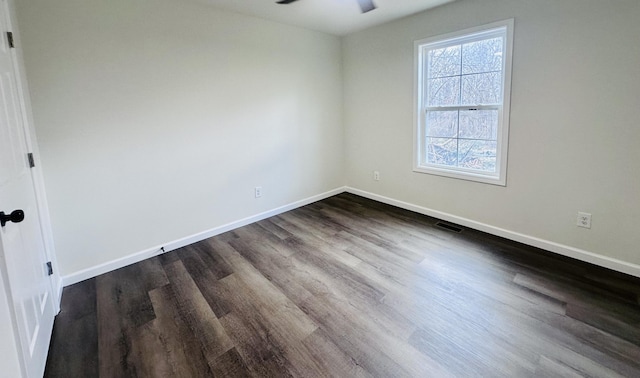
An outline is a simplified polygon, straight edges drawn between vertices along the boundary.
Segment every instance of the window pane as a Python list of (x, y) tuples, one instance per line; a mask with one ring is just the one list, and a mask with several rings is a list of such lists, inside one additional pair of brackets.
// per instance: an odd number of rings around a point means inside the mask
[(501, 73), (487, 73), (483, 74), (476, 74), (464, 76), (462, 78), (462, 105), (482, 105), (499, 104), (501, 101), (501, 85), (502, 87)]
[(435, 137), (456, 137), (458, 133), (458, 111), (427, 111), (426, 128), (426, 136)]
[(502, 70), (502, 63), (503, 41), (502, 37), (489, 39), (470, 43), (462, 45), (462, 74), (483, 73)]
[(496, 161), (497, 143), (492, 141), (472, 140), (459, 140), (458, 165), (459, 167), (476, 170), (487, 172), (496, 172)]
[(415, 87), (415, 109), (417, 113), (414, 138), (414, 171), (499, 185), (505, 185), (506, 158), (508, 138), (501, 137), (508, 132), (510, 98), (504, 94), (510, 92), (510, 83), (504, 80), (511, 75), (512, 57), (513, 20), (505, 20), (467, 30), (448, 34), (438, 37), (429, 37), (414, 43), (415, 77), (418, 81)]
[(498, 110), (478, 110), (474, 111), (462, 110), (460, 112), (459, 125), (459, 138), (478, 139), (484, 139), (497, 140), (498, 118)]
[(438, 49), (430, 50), (428, 56), (428, 77), (431, 78), (460, 75), (461, 56), (460, 58), (461, 50), (461, 45)]
[(427, 138), (426, 153), (427, 151), (427, 163), (448, 166), (457, 166), (457, 139), (441, 138)]
[(460, 100), (460, 76), (455, 76), (457, 77), (442, 78), (428, 80), (428, 106), (437, 106), (458, 105)]

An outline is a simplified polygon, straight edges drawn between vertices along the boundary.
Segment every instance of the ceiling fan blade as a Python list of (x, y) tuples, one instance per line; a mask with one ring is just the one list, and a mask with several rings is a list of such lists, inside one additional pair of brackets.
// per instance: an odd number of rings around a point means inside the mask
[(373, 2), (373, 0), (358, 0), (358, 2), (361, 8), (363, 14), (364, 13), (374, 10), (376, 7)]
[[(358, 0), (358, 2), (362, 11), (362, 13), (365, 13), (373, 10), (377, 8), (376, 7), (372, 0)], [(280, 0), (275, 3), (280, 4), (289, 4), (298, 0)]]

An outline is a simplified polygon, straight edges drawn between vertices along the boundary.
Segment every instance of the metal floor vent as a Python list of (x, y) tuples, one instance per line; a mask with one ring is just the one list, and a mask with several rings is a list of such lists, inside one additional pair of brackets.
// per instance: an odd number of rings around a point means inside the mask
[(453, 232), (460, 233), (463, 229), (457, 226), (443, 222), (437, 222), (435, 225), (439, 227)]

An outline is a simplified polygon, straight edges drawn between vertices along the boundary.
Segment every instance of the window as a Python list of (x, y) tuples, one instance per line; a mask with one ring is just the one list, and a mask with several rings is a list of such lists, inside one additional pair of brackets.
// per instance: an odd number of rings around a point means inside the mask
[(415, 42), (416, 76), (416, 116), (414, 171), (506, 186), (506, 173), (513, 24), (513, 19)]

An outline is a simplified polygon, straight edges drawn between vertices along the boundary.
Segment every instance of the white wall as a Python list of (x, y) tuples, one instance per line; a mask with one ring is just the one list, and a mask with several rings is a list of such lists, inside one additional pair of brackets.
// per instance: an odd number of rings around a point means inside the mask
[[(640, 148), (640, 129), (635, 111), (640, 101), (640, 22), (640, 3), (636, 0), (461, 0), (411, 17), (340, 38), (213, 9), (195, 1), (151, 0), (128, 1), (32, 0), (17, 3), (36, 124), (44, 168), (59, 264), (66, 275), (344, 185), (478, 222), (626, 262), (640, 265), (640, 234), (633, 222), (640, 220)], [(413, 41), (419, 39), (512, 17), (516, 19), (509, 162), (506, 188), (412, 172), (413, 114)], [(577, 210), (593, 213), (592, 230), (575, 227)], [(263, 185), (265, 196), (259, 200), (253, 199), (253, 186)], [(381, 171), (382, 181), (371, 180), (373, 169)]]
[[(214, 9), (195, 2), (170, 0), (140, 1), (31, 0), (18, 2), (18, 20), (22, 33), (25, 60), (48, 195), (58, 260), (63, 276), (345, 185), (343, 155), (341, 43), (340, 38)], [(262, 185), (264, 198), (254, 199), (253, 187)]]
[[(638, 113), (640, 98), (640, 2), (636, 0), (460, 0), (427, 12), (347, 36), (343, 43), (345, 88), (346, 166), (349, 186), (365, 191), (478, 222), (630, 263), (640, 264), (638, 223), (640, 219), (640, 120)], [(506, 188), (412, 172), (413, 120), (413, 44), (416, 40), (508, 18), (515, 18), (515, 30), (508, 171)], [(593, 227), (589, 230), (575, 227), (578, 210), (593, 213)], [(380, 170), (382, 181), (372, 181), (372, 170)]]

